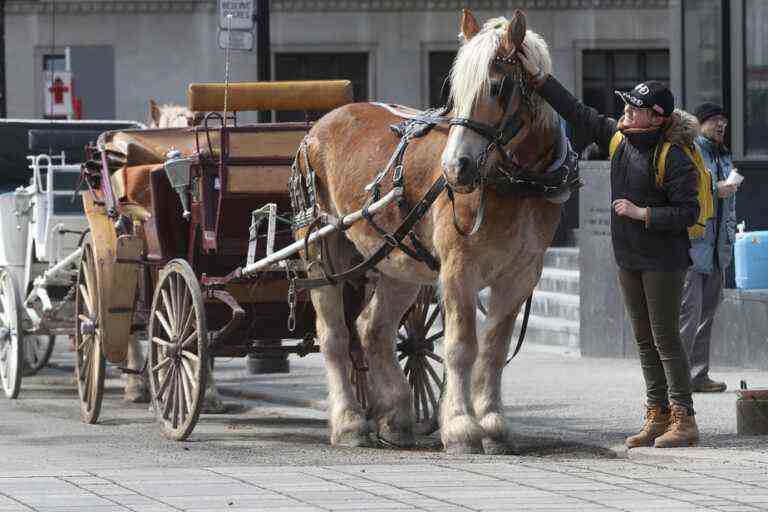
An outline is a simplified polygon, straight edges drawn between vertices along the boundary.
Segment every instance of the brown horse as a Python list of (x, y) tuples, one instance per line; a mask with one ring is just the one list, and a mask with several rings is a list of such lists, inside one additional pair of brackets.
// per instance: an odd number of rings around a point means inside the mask
[[(501, 398), (501, 376), (518, 312), (540, 278), (545, 250), (550, 244), (559, 221), (560, 207), (542, 198), (512, 198), (487, 188), (485, 218), (477, 232), (466, 237), (455, 228), (454, 221), (468, 231), (480, 209), (481, 191), (478, 185), (505, 163), (534, 176), (544, 173), (554, 158), (561, 122), (554, 112), (525, 82), (512, 52), (524, 42), (542, 70), (552, 70), (546, 43), (536, 34), (526, 29), (525, 16), (517, 10), (510, 22), (503, 17), (490, 20), (481, 28), (470, 12), (464, 11), (461, 24), (462, 44), (453, 67), (451, 87), (452, 109), (448, 116), (461, 121), (438, 127), (410, 144), (403, 159), (406, 201), (413, 207), (442, 175), (456, 196), (454, 205), (443, 192), (415, 228), (419, 240), (441, 264), (438, 273), (396, 249), (377, 265), (375, 293), (355, 323), (367, 362), (368, 408), (365, 412), (357, 401), (349, 379), (352, 364), (349, 357), (350, 330), (345, 320), (342, 286), (328, 286), (311, 291), (317, 315), (317, 330), (327, 369), (331, 442), (337, 445), (357, 446), (370, 444), (373, 431), (383, 440), (403, 447), (414, 444), (414, 408), (407, 381), (398, 365), (394, 344), (398, 323), (423, 284), (439, 284), (444, 305), (446, 382), (440, 410), (441, 438), (446, 451), (457, 453), (501, 453), (507, 450), (509, 430)], [(304, 152), (316, 174), (319, 210), (338, 216), (361, 208), (369, 195), (364, 189), (387, 164), (399, 140), (389, 128), (401, 120), (379, 104), (358, 103), (339, 108), (320, 119), (307, 136)], [(369, 223), (360, 222), (329, 240), (327, 254), (334, 269), (346, 269), (357, 254), (368, 258), (383, 241)], [(484, 332), (479, 337), (476, 328), (477, 292), (484, 287), (490, 287), (490, 302)], [(393, 207), (376, 216), (376, 223), (392, 232), (404, 221), (400, 209)], [(506, 133), (498, 148), (488, 142), (499, 130)], [(308, 172), (302, 152), (298, 159), (302, 174)], [(391, 181), (386, 179), (381, 193), (387, 193)]]

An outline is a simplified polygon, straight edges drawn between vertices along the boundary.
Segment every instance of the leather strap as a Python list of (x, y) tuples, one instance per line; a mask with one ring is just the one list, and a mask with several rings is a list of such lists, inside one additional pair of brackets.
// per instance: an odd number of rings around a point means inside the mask
[(506, 361), (505, 366), (509, 364), (516, 356), (519, 352), (522, 346), (525, 336), (529, 319), (533, 296), (533, 292), (529, 297), (526, 302), (523, 321), (518, 339), (518, 341), (513, 353)]

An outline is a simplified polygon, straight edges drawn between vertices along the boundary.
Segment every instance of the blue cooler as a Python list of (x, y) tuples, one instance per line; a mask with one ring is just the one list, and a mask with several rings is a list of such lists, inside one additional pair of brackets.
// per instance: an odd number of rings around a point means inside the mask
[(735, 278), (737, 289), (768, 289), (768, 231), (756, 231), (739, 233), (735, 242)]

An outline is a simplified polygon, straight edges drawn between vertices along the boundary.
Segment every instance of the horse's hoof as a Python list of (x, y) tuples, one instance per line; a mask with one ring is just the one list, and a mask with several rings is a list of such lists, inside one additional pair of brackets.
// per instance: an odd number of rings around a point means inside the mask
[(205, 397), (202, 404), (201, 411), (202, 414), (223, 414), (227, 412), (227, 409), (224, 403), (217, 397)]
[(369, 448), (374, 446), (370, 436), (368, 433), (353, 432), (348, 432), (334, 436), (331, 443), (333, 446), (351, 448)]
[(413, 432), (380, 431), (378, 434), (378, 438), (379, 444), (386, 448), (401, 449), (409, 449), (416, 446), (416, 440)]
[(446, 454), (453, 455), (459, 455), (484, 454), (482, 443), (474, 443), (470, 444), (462, 443), (452, 443), (444, 446), (444, 450)]
[(507, 455), (512, 453), (512, 447), (508, 443), (503, 440), (488, 438), (484, 438), (482, 442), (483, 449), (486, 455)]
[(149, 390), (145, 388), (141, 387), (136, 387), (138, 388), (126, 389), (123, 398), (125, 402), (141, 404), (146, 403), (150, 403), (150, 397)]

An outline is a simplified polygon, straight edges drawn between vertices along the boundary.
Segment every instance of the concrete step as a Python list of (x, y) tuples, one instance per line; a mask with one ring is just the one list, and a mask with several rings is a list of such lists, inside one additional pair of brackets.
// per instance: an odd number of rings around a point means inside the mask
[(537, 291), (550, 292), (554, 292), (574, 295), (578, 297), (579, 293), (579, 270), (566, 270), (544, 266), (542, 273), (541, 278), (536, 288)]
[(551, 267), (566, 270), (579, 270), (579, 249), (575, 247), (552, 247), (547, 250), (544, 257), (544, 267), (546, 268)]
[[(528, 327), (526, 332), (525, 343), (529, 343), (561, 347), (575, 350), (579, 350), (579, 322), (565, 319), (550, 317), (544, 317), (532, 314), (529, 317)], [(512, 341), (512, 345), (516, 344), (519, 331), (522, 324), (523, 316), (521, 312), (516, 325)]]
[(579, 295), (556, 292), (551, 292), (536, 290), (534, 293), (531, 314), (540, 317), (555, 318), (559, 318), (571, 321), (579, 321)]

